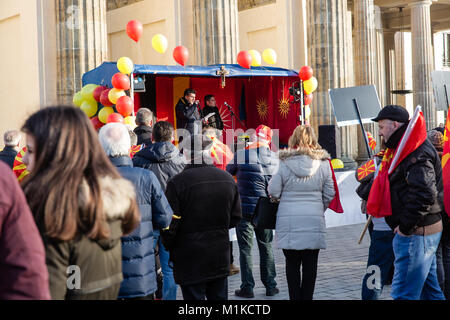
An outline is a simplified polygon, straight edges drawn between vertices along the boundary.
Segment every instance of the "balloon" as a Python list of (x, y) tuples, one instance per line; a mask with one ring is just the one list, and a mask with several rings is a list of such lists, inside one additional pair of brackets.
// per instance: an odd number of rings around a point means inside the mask
[(98, 105), (96, 101), (88, 100), (84, 100), (80, 108), (84, 111), (89, 118), (93, 117), (97, 112), (98, 110)]
[(317, 89), (318, 83), (317, 79), (315, 77), (311, 77), (310, 79), (303, 82), (303, 85), (305, 93), (309, 95), (309, 94), (313, 92)]
[(143, 31), (143, 26), (139, 21), (135, 20), (132, 20), (128, 22), (126, 29), (127, 34), (130, 38), (136, 42), (138, 42), (142, 35)]
[(156, 34), (152, 39), (152, 47), (158, 52), (162, 54), (166, 52), (168, 46), (168, 42), (166, 38), (166, 37), (161, 34)]
[(109, 100), (109, 93), (111, 89), (107, 89), (103, 91), (102, 92), (100, 98), (100, 102), (103, 106), (108, 107), (109, 107), (115, 104)]
[(269, 64), (276, 64), (277, 60), (277, 56), (276, 52), (272, 49), (268, 48), (263, 51), (263, 55), (262, 56), (265, 62)]
[(116, 73), (112, 78), (112, 84), (114, 88), (121, 90), (129, 90), (130, 88), (130, 80), (127, 75), (120, 73)]
[(91, 122), (95, 129), (98, 130), (104, 125), (99, 119), (97, 116), (92, 118), (91, 117)]
[(94, 101), (100, 102), (101, 95), (103, 91), (109, 89), (105, 86), (100, 86), (96, 88), (93, 93), (93, 98), (96, 100)]
[(331, 162), (333, 169), (339, 169), (344, 168), (344, 166), (343, 162), (339, 159), (332, 159)]
[(123, 58), (118, 59), (117, 63), (117, 67), (120, 72), (124, 74), (130, 74), (133, 72), (134, 68), (134, 64), (132, 60), (130, 58), (126, 57), (121, 57)]
[(137, 126), (135, 122), (135, 117), (131, 116), (129, 116), (124, 118), (124, 124), (127, 125), (128, 125), (133, 129)]
[(305, 95), (304, 98), (304, 105), (307, 106), (305, 105), (310, 105), (313, 99), (313, 95), (311, 94), (307, 94), (309, 95)]
[(187, 48), (183, 46), (178, 46), (174, 49), (173, 54), (174, 60), (178, 63), (183, 66), (185, 65), (189, 57), (189, 53)]
[(252, 57), (252, 61), (251, 66), (255, 67), (260, 66), (261, 66), (261, 62), (262, 60), (261, 56), (259, 52), (255, 50), (249, 50), (248, 52), (251, 56)]
[(98, 85), (94, 84), (87, 84), (82, 88), (81, 93), (84, 100), (94, 100), (93, 93), (96, 88), (99, 87)]
[(116, 104), (118, 99), (126, 95), (124, 91), (122, 90), (116, 89), (114, 88), (110, 90), (108, 94), (109, 101), (114, 104)]
[(112, 113), (108, 115), (107, 119), (107, 123), (112, 123), (116, 122), (119, 123), (123, 123), (124, 120), (122, 115), (121, 115), (117, 113)]
[(134, 107), (133, 102), (131, 98), (127, 96), (122, 96), (117, 100), (116, 107), (118, 113), (125, 117), (129, 116), (132, 112)]
[(76, 93), (73, 98), (73, 104), (78, 107), (80, 107), (82, 104), (84, 100), (82, 96), (82, 92), (80, 91)]
[(237, 56), (237, 61), (240, 66), (247, 69), (250, 69), (252, 62), (252, 57), (248, 51), (240, 51)]
[(98, 118), (100, 121), (101, 122), (105, 124), (106, 123), (107, 123), (108, 116), (113, 113), (114, 113), (114, 111), (112, 107), (104, 107), (99, 111)]
[(309, 119), (311, 114), (311, 110), (309, 105), (306, 105), (305, 108), (305, 119)]
[(313, 71), (311, 67), (307, 66), (303, 66), (300, 70), (299, 72), (299, 76), (301, 80), (305, 81), (310, 79), (313, 75)]

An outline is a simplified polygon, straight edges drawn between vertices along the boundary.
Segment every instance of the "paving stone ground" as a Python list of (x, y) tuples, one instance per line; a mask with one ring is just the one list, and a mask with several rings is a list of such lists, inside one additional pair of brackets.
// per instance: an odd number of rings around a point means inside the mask
[[(361, 300), (361, 287), (362, 279), (365, 273), (370, 239), (367, 232), (361, 244), (357, 243), (364, 226), (363, 224), (356, 224), (337, 227), (327, 229), (327, 249), (321, 250), (319, 254), (318, 269), (315, 291), (314, 296), (314, 300)], [(281, 249), (276, 248), (276, 244), (274, 241), (274, 254), (277, 274), (276, 279), (280, 293), (272, 297), (265, 296), (265, 288), (260, 280), (259, 271), (259, 256), (255, 239), (252, 252), (253, 262), (253, 274), (256, 284), (254, 290), (255, 300), (289, 300), (287, 283), (285, 273), (285, 259)], [(229, 278), (229, 300), (247, 300), (235, 296), (234, 291), (240, 287), (240, 273)], [(239, 265), (239, 254), (237, 242), (233, 241), (233, 248), (235, 265)], [(385, 286), (381, 298), (383, 300), (391, 300), (390, 293), (390, 286)], [(177, 299), (182, 300), (181, 290), (179, 288)]]

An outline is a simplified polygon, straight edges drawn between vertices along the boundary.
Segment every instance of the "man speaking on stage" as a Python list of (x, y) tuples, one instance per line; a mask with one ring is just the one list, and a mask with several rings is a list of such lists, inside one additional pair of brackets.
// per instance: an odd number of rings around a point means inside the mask
[(178, 102), (175, 109), (176, 111), (176, 123), (177, 129), (184, 129), (188, 130), (191, 135), (201, 134), (202, 125), (201, 120), (201, 113), (199, 104), (198, 100), (195, 100), (196, 96), (196, 90), (189, 88), (184, 91), (184, 95)]

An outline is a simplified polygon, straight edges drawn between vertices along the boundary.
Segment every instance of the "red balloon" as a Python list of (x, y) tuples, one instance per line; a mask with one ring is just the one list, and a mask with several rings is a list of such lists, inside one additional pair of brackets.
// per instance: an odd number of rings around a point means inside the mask
[(127, 34), (130, 38), (136, 42), (138, 42), (142, 35), (143, 31), (143, 27), (141, 23), (138, 21), (136, 20), (132, 20), (128, 22), (126, 29)]
[(299, 72), (299, 76), (302, 81), (305, 81), (310, 79), (313, 75), (313, 71), (311, 67), (307, 66), (303, 66), (300, 70)]
[(312, 93), (308, 95), (305, 94), (304, 97), (304, 105), (310, 105), (313, 99), (313, 97)]
[(105, 89), (107, 90), (102, 91), (100, 98), (100, 102), (103, 106), (107, 107), (109, 106), (113, 106), (114, 104), (110, 101), (108, 96), (109, 92), (112, 89)]
[(187, 48), (183, 46), (178, 46), (174, 49), (173, 54), (173, 56), (176, 62), (183, 66), (185, 65), (189, 57), (189, 52)]
[(93, 95), (94, 99), (98, 102), (100, 102), (100, 98), (103, 91), (109, 88), (105, 87), (106, 86), (100, 86), (98, 87), (94, 90)]
[(129, 90), (130, 88), (130, 80), (127, 75), (120, 73), (116, 73), (112, 78), (112, 84), (114, 88), (121, 90)]
[(250, 69), (252, 61), (252, 56), (247, 52), (249, 51), (242, 51), (238, 53), (237, 57), (237, 61), (240, 66), (247, 69)]
[(123, 96), (119, 98), (116, 104), (116, 108), (119, 114), (120, 113), (122, 116), (126, 117), (128, 116), (132, 113), (133, 109), (133, 102), (131, 98), (127, 96)]
[(104, 125), (98, 118), (97, 116), (96, 116), (92, 118), (91, 121), (92, 124), (97, 131)]
[(111, 113), (107, 118), (107, 123), (114, 123), (112, 122), (123, 123), (124, 121), (124, 120), (123, 116), (117, 113)]

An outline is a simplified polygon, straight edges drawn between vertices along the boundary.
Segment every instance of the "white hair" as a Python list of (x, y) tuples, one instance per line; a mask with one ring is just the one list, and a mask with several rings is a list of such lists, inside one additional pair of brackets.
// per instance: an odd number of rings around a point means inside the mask
[(130, 137), (126, 126), (120, 123), (108, 123), (100, 129), (99, 134), (99, 138), (100, 142), (108, 157), (112, 157), (129, 156), (129, 151), (131, 147)]
[(4, 133), (4, 142), (5, 146), (10, 147), (16, 147), (19, 143), (22, 137), (20, 131), (14, 130), (9, 130)]

